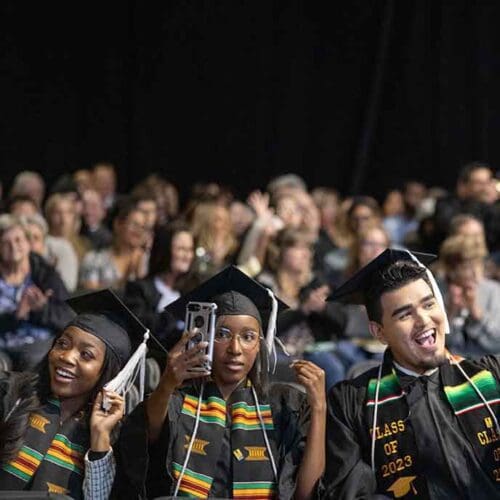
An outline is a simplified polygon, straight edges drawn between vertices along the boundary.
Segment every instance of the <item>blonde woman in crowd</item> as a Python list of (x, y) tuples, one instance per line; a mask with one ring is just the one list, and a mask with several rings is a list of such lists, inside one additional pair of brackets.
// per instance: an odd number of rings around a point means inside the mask
[(212, 201), (198, 203), (193, 210), (191, 221), (191, 227), (193, 235), (195, 239), (195, 259), (193, 271), (198, 277), (200, 282), (213, 275), (234, 261), (238, 248), (238, 242), (235, 237), (229, 211), (224, 204)]
[(286, 228), (279, 232), (276, 239), (269, 247), (267, 269), (257, 277), (259, 281), (273, 290), (275, 294), (292, 308), (299, 307), (299, 297), (301, 289), (312, 280), (312, 243), (309, 233), (298, 229)]

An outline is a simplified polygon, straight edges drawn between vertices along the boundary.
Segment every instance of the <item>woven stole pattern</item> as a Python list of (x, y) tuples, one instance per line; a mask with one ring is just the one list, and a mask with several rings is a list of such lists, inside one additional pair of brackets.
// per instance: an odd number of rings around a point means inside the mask
[[(213, 468), (220, 455), (223, 438), (227, 423), (231, 422), (231, 440), (233, 468), (233, 498), (260, 499), (274, 498), (276, 489), (259, 418), (254, 402), (250, 384), (235, 391), (227, 404), (221, 396), (215, 384), (209, 382), (205, 387), (205, 397), (201, 403), (198, 432), (192, 446), (190, 458), (183, 475), (179, 489), (179, 496), (189, 496), (197, 498), (208, 498), (213, 482)], [(194, 391), (184, 396), (179, 423), (179, 432), (174, 448), (173, 461), (171, 465), (173, 477), (178, 480), (191, 438), (198, 406), (198, 398)], [(266, 430), (271, 434), (274, 429), (271, 408), (269, 404), (260, 404), (259, 408)]]
[(55, 493), (68, 493), (75, 499), (81, 498), (82, 494), (81, 490), (84, 473), (84, 456), (88, 446), (89, 431), (86, 424), (74, 418), (70, 419), (61, 426), (59, 425), (60, 415), (60, 409), (58, 400), (51, 399), (41, 410), (31, 415), (24, 443), (17, 455), (13, 460), (3, 466), (0, 475), (0, 488), (5, 489), (24, 489), (50, 492)]
[[(484, 406), (473, 386), (467, 381), (455, 386), (445, 386), (444, 390), (449, 401), (454, 411), (457, 416), (461, 415)], [(481, 392), (490, 405), (495, 405), (500, 403), (500, 395), (496, 381), (490, 372), (486, 370), (482, 370), (471, 377), (472, 380)]]
[[(380, 381), (378, 400), (378, 413), (375, 431), (375, 470), (378, 486), (378, 491), (391, 498), (415, 498), (424, 499), (429, 497), (426, 480), (419, 472), (418, 457), (413, 430), (408, 419), (408, 407), (404, 392), (400, 385), (396, 374), (390, 363), (385, 360), (383, 370), (383, 375)], [(366, 416), (371, 442), (377, 380), (375, 377), (369, 380), (367, 391), (366, 406)]]
[[(384, 360), (383, 374), (379, 389), (377, 425), (375, 430), (376, 444), (376, 474), (380, 491), (398, 498), (424, 497), (428, 494), (425, 479), (420, 475), (415, 438), (408, 415), (408, 407), (405, 396), (391, 362)], [(469, 441), (480, 464), (494, 482), (500, 482), (500, 454), (494, 458), (500, 436), (495, 428), (494, 422), (484, 403), (470, 382), (466, 380), (457, 367), (451, 364), (447, 364), (440, 367), (440, 375), (446, 397), (457, 418), (459, 426)], [(500, 386), (492, 374), (472, 361), (462, 360), (461, 366), (474, 383), (499, 419)], [(377, 378), (369, 380), (366, 400), (367, 418), (371, 437)]]

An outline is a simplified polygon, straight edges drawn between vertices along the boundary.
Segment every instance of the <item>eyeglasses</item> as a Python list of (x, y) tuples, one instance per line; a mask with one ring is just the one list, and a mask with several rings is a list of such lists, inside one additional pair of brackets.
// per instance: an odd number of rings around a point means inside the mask
[(257, 344), (260, 337), (258, 333), (250, 330), (242, 333), (233, 333), (228, 329), (224, 328), (220, 328), (215, 332), (214, 341), (220, 344), (228, 344), (232, 341), (234, 337), (238, 338), (241, 348), (245, 350), (250, 350), (254, 348)]

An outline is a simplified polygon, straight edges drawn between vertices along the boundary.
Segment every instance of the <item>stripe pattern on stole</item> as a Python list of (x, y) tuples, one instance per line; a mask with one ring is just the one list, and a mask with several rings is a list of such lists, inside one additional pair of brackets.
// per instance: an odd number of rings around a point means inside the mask
[[(200, 421), (206, 423), (213, 423), (223, 427), (225, 426), (226, 418), (226, 405), (224, 400), (214, 396), (211, 396), (201, 402)], [(188, 394), (185, 395), (181, 412), (186, 415), (196, 418), (198, 403), (198, 398)]]
[(233, 482), (233, 498), (249, 499), (256, 500), (266, 500), (275, 498), (276, 492), (274, 482), (259, 481), (257, 482)]
[(61, 434), (56, 434), (47, 452), (45, 459), (54, 464), (79, 474), (83, 476), (84, 472), (84, 457), (85, 451), (82, 446), (72, 443), (71, 441)]
[[(200, 473), (197, 473), (187, 468), (186, 468), (179, 487), (178, 496), (185, 496), (197, 498), (207, 498), (211, 489), (213, 478)], [(182, 469), (181, 465), (175, 462), (172, 462), (174, 476), (177, 481), (179, 477)]]
[[(444, 389), (448, 399), (454, 411), (455, 415), (461, 415), (470, 411), (483, 407), (484, 403), (479, 398), (475, 390), (470, 383), (467, 381), (455, 386), (445, 386)], [(492, 405), (500, 403), (500, 398), (498, 398), (499, 390), (498, 384), (491, 373), (487, 370), (483, 370), (471, 377), (471, 378), (490, 405)]]
[[(378, 400), (378, 404), (379, 406), (399, 399), (405, 396), (405, 393), (401, 387), (394, 372), (386, 375), (380, 379), (380, 384)], [(374, 378), (369, 380), (368, 389), (368, 399), (365, 406), (369, 407), (375, 405), (375, 398), (377, 382), (377, 378)]]
[[(256, 406), (247, 404), (246, 402), (237, 402), (232, 405), (232, 429), (236, 431), (236, 429), (249, 431), (250, 430), (261, 430), (261, 426), (257, 411), (256, 410)], [(271, 409), (270, 405), (267, 404), (259, 405), (260, 412), (264, 423), (265, 430), (273, 430), (274, 428)]]
[(21, 447), (16, 458), (3, 466), (3, 470), (17, 477), (23, 481), (28, 482), (37, 470), (43, 458), (43, 455), (37, 451), (25, 445)]

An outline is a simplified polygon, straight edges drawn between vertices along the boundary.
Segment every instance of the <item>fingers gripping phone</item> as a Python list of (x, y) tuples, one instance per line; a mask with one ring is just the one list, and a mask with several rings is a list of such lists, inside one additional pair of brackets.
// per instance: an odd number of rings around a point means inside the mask
[(203, 341), (209, 342), (206, 351), (208, 358), (205, 362), (198, 366), (192, 367), (190, 371), (210, 373), (212, 368), (213, 350), (217, 305), (213, 303), (203, 302), (189, 302), (186, 309), (185, 328), (188, 331), (192, 331), (195, 327), (199, 333), (188, 341), (186, 349), (190, 349)]

